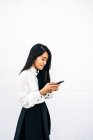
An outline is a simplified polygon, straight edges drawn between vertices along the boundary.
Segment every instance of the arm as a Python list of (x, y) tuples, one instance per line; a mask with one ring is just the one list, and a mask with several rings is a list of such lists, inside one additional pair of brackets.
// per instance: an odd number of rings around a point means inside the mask
[(54, 87), (47, 87), (47, 85), (52, 85), (49, 83), (45, 85), (45, 87), (40, 90), (40, 94), (45, 96), (43, 97), (46, 99), (54, 98), (53, 97), (53, 92), (52, 94), (51, 89)]
[(34, 105), (40, 103), (44, 101), (44, 96), (41, 95), (39, 91), (40, 90), (34, 91), (29, 92), (29, 89), (28, 82), (25, 76), (23, 75), (19, 75), (19, 76), (16, 81), (17, 91), (19, 103), (20, 103), (22, 107), (27, 108), (33, 107)]

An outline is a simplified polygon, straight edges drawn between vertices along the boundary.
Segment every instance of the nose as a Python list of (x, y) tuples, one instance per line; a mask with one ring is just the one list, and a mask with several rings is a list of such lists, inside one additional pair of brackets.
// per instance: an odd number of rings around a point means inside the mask
[(44, 61), (44, 65), (46, 65), (46, 61)]

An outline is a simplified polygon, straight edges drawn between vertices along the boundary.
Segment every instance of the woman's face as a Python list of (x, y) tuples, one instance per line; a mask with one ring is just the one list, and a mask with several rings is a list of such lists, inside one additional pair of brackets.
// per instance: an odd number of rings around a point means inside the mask
[(48, 59), (48, 53), (46, 52), (44, 52), (41, 56), (37, 57), (34, 62), (33, 65), (37, 70), (42, 70), (46, 64)]

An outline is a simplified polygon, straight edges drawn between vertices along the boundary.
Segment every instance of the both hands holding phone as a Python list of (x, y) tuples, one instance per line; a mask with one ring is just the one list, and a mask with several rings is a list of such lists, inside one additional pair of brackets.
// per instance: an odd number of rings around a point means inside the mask
[(65, 81), (63, 80), (64, 81), (55, 82), (57, 83), (52, 82), (48, 83), (40, 90), (40, 94), (42, 95), (46, 95), (45, 94), (50, 92), (51, 93), (54, 91), (58, 91), (59, 85)]

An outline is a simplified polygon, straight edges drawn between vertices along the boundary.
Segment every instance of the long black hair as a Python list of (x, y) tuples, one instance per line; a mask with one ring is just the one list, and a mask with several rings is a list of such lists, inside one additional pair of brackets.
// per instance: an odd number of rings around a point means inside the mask
[(46, 46), (42, 44), (38, 43), (39, 44), (36, 44), (32, 47), (30, 51), (26, 62), (23, 68), (19, 74), (23, 71), (28, 69), (32, 66), (33, 62), (37, 57), (41, 55), (45, 52), (49, 53), (48, 54), (48, 59), (46, 64), (44, 68), (42, 69), (44, 70), (39, 70), (39, 72), (38, 76), (41, 80), (40, 84), (41, 82), (41, 87), (43, 87), (46, 83), (50, 82), (50, 76), (49, 71), (51, 67), (51, 56), (52, 58), (51, 53), (47, 46)]

